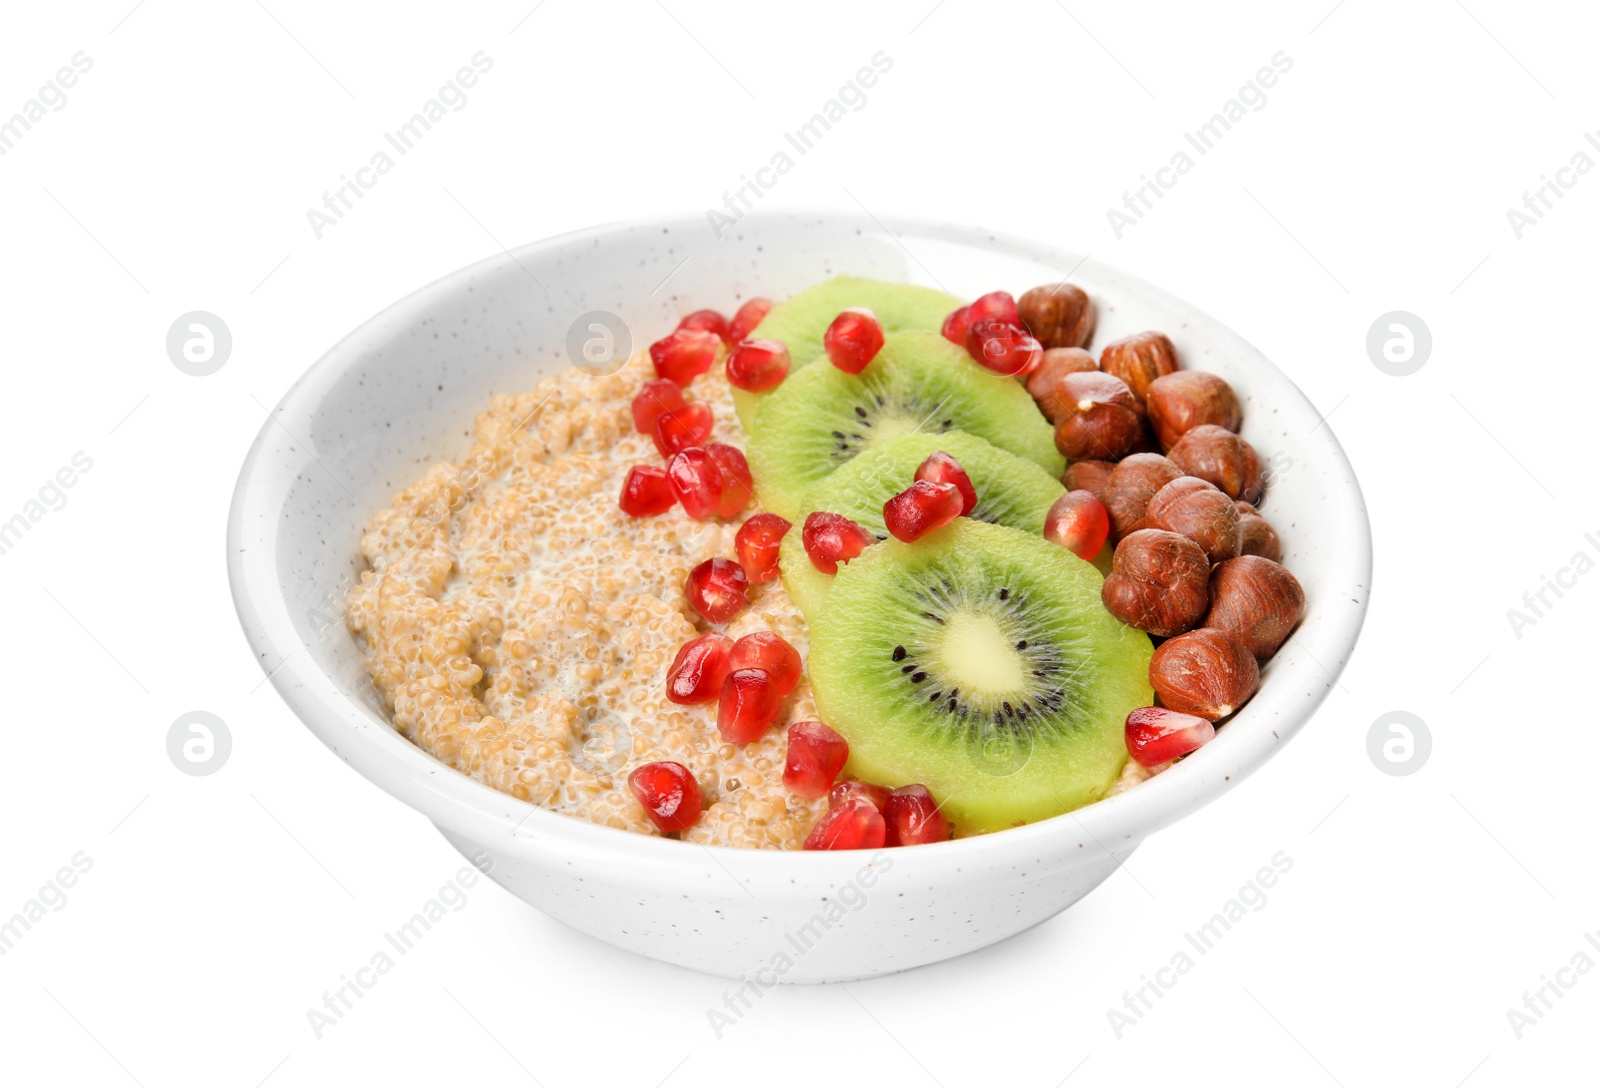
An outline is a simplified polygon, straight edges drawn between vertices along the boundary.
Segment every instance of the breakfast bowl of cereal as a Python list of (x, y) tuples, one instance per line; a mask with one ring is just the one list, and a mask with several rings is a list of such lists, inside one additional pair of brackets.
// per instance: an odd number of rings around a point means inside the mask
[(1311, 718), (1353, 650), (1367, 605), (1372, 546), (1360, 487), (1329, 426), (1289, 379), (1235, 333), (1140, 280), (1054, 247), (959, 226), (843, 215), (750, 213), (730, 228), (695, 218), (605, 226), (522, 247), (449, 275), (372, 318), (319, 359), (276, 406), (245, 461), (229, 518), (229, 569), (236, 605), (256, 659), (295, 715), (355, 770), (418, 811), (504, 888), (576, 930), (648, 956), (763, 986), (868, 977), (942, 960), (1002, 940), (1066, 909), (1108, 877), (1145, 837), (1236, 785)]

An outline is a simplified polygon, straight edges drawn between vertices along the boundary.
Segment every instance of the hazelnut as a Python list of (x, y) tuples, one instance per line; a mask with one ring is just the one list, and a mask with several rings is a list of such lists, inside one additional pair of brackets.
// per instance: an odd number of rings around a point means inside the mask
[(1230, 497), (1252, 503), (1259, 501), (1264, 484), (1261, 461), (1252, 445), (1240, 436), (1217, 425), (1203, 424), (1186, 432), (1169, 450), (1167, 456), (1187, 474), (1208, 481)]
[(1148, 503), (1144, 521), (1148, 527), (1179, 533), (1200, 544), (1212, 565), (1239, 556), (1242, 543), (1240, 516), (1233, 500), (1209, 483), (1194, 476), (1183, 476), (1164, 486)]
[(1149, 666), (1149, 681), (1165, 708), (1216, 721), (1233, 713), (1253, 695), (1259, 684), (1258, 663), (1249, 648), (1236, 635), (1214, 628), (1198, 628), (1170, 639), (1156, 649)]
[(1074, 462), (1067, 467), (1061, 483), (1069, 490), (1084, 490), (1090, 492), (1096, 498), (1104, 501), (1104, 494), (1110, 477), (1117, 466), (1115, 462), (1096, 460), (1083, 460)]
[(1260, 662), (1273, 655), (1301, 619), (1305, 604), (1304, 592), (1295, 576), (1276, 562), (1255, 555), (1243, 555), (1218, 564), (1210, 578), (1211, 604), (1203, 626), (1222, 629), (1239, 637)]
[(1149, 385), (1146, 396), (1146, 407), (1157, 438), (1164, 449), (1171, 450), (1188, 431), (1205, 424), (1213, 424), (1236, 433), (1241, 423), (1241, 409), (1237, 396), (1225, 380), (1208, 372), (1185, 370), (1159, 377)]
[(1113, 540), (1118, 540), (1143, 527), (1143, 522), (1150, 499), (1167, 484), (1183, 475), (1182, 471), (1165, 457), (1157, 453), (1136, 453), (1125, 458), (1116, 465), (1100, 497), (1107, 507), (1112, 523)]
[(1029, 332), (1046, 348), (1082, 348), (1092, 336), (1096, 318), (1093, 303), (1083, 289), (1071, 284), (1059, 283), (1052, 286), (1037, 287), (1025, 292), (1017, 302), (1019, 314)]
[(1121, 622), (1158, 636), (1175, 636), (1195, 626), (1206, 612), (1209, 599), (1208, 576), (1211, 567), (1202, 549), (1190, 539), (1165, 530), (1145, 529), (1134, 532), (1119, 543), (1113, 556), (1112, 572), (1102, 583), (1102, 601), (1107, 610)]
[(1052, 348), (1044, 352), (1040, 364), (1027, 379), (1026, 388), (1038, 405), (1043, 415), (1052, 423), (1058, 422), (1062, 404), (1060, 389), (1061, 381), (1067, 374), (1099, 370), (1094, 358), (1090, 353), (1078, 348)]
[(1168, 337), (1160, 332), (1147, 331), (1109, 344), (1103, 349), (1100, 360), (1100, 369), (1122, 379), (1141, 402), (1145, 400), (1149, 386), (1155, 380), (1178, 370), (1178, 363), (1175, 349)]
[(1280, 538), (1270, 523), (1249, 503), (1237, 500), (1235, 504), (1240, 513), (1241, 535), (1241, 555), (1257, 555), (1280, 564), (1282, 553)]
[(1142, 410), (1125, 383), (1118, 379), (1096, 371), (1065, 374), (1061, 379), (1058, 397), (1060, 415), (1056, 423), (1055, 442), (1058, 449), (1069, 461), (1083, 459), (1118, 460), (1130, 452), (1138, 438), (1143, 422)]

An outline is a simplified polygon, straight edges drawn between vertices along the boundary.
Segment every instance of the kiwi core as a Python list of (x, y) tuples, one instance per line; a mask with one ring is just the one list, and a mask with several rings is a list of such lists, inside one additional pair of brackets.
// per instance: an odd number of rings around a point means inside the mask
[(950, 615), (941, 631), (935, 658), (947, 683), (965, 690), (1003, 696), (1024, 689), (1027, 685), (1028, 673), (1022, 657), (996, 618), (986, 613), (961, 610)]

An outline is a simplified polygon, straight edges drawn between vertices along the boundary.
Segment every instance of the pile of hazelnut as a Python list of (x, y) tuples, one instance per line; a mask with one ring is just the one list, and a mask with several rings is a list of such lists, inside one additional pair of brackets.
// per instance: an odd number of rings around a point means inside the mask
[(1063, 480), (1070, 492), (1045, 532), (1070, 545), (1091, 496), (1104, 509), (1114, 553), (1101, 595), (1108, 612), (1159, 640), (1148, 675), (1160, 705), (1133, 711), (1125, 728), (1130, 754), (1144, 766), (1157, 766), (1192, 751), (1215, 736), (1214, 723), (1237, 711), (1258, 689), (1260, 664), (1272, 657), (1302, 618), (1306, 597), (1297, 579), (1282, 565), (1279, 535), (1256, 508), (1266, 484), (1261, 457), (1238, 432), (1243, 417), (1239, 399), (1226, 381), (1208, 372), (1181, 369), (1173, 344), (1162, 332), (1143, 332), (1105, 346), (1098, 360), (1084, 348), (1095, 326), (1092, 302), (1079, 287), (1062, 284), (1027, 291), (1018, 301), (1019, 317), (1044, 351), (1026, 378), (1027, 389), (1055, 428), (1055, 444), (1070, 463)]

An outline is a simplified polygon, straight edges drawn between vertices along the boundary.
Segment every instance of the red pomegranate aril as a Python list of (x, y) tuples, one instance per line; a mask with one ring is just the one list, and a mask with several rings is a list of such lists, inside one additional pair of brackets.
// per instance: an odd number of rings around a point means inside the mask
[(660, 413), (654, 422), (653, 437), (658, 450), (665, 459), (687, 448), (703, 445), (710, 436), (714, 422), (710, 407), (703, 402), (695, 401)]
[(965, 347), (967, 327), (969, 323), (968, 314), (968, 307), (959, 307), (947, 315), (941, 327), (941, 335), (946, 339), (959, 346)]
[(969, 325), (985, 320), (995, 320), (1020, 327), (1022, 326), (1018, 304), (1012, 295), (1005, 291), (995, 291), (984, 295), (967, 306), (967, 317)]
[(749, 300), (739, 307), (730, 323), (728, 333), (729, 342), (735, 344), (746, 339), (762, 321), (773, 306), (772, 300), (757, 297)]
[(638, 465), (631, 467), (625, 479), (618, 505), (623, 512), (633, 517), (647, 517), (661, 514), (672, 508), (676, 500), (665, 470), (656, 466)]
[(1081, 559), (1093, 560), (1105, 544), (1110, 532), (1109, 514), (1103, 503), (1087, 490), (1074, 490), (1067, 493), (1054, 502), (1047, 513), (1043, 533), (1047, 539), (1070, 550)]
[(680, 387), (676, 383), (666, 379), (653, 379), (644, 383), (640, 392), (632, 401), (632, 413), (637, 433), (653, 435), (656, 418), (665, 411), (683, 407), (685, 403)]
[(734, 640), (723, 634), (712, 632), (692, 639), (680, 648), (667, 674), (667, 696), (670, 702), (681, 705), (698, 705), (717, 699), (729, 672), (729, 660)]
[(963, 513), (964, 499), (957, 485), (917, 479), (910, 487), (886, 501), (883, 508), (886, 527), (897, 539), (909, 543), (952, 522)]
[(722, 443), (713, 443), (705, 448), (722, 474), (723, 493), (716, 512), (723, 518), (734, 518), (746, 508), (752, 496), (753, 480), (745, 455), (738, 448)]
[(757, 585), (769, 582), (778, 575), (781, 540), (791, 527), (791, 522), (774, 513), (764, 512), (753, 516), (740, 527), (735, 538), (735, 550), (749, 580)]
[(735, 642), (729, 658), (729, 670), (756, 668), (767, 672), (776, 685), (781, 696), (788, 696), (797, 685), (802, 671), (801, 655), (785, 640), (772, 632), (756, 632), (742, 637)]
[(813, 565), (824, 574), (833, 575), (837, 573), (838, 564), (857, 557), (865, 548), (876, 542), (876, 538), (863, 527), (849, 518), (833, 513), (820, 511), (809, 514), (802, 527), (802, 544)]
[(710, 331), (726, 344), (730, 344), (728, 320), (716, 310), (702, 309), (685, 316), (679, 323), (677, 329), (692, 329)]
[(691, 571), (686, 582), (685, 593), (691, 607), (709, 622), (715, 624), (726, 623), (748, 606), (747, 588), (748, 582), (741, 566), (735, 561), (718, 557), (702, 562)]
[(677, 762), (661, 761), (642, 765), (629, 774), (629, 787), (651, 821), (664, 833), (685, 830), (698, 821), (703, 809), (703, 801), (698, 782), (686, 767)]
[(860, 374), (872, 361), (884, 345), (884, 329), (875, 314), (867, 308), (850, 308), (841, 312), (826, 330), (823, 340), (825, 351), (834, 366), (852, 375)]
[(881, 812), (887, 803), (891, 791), (888, 788), (858, 781), (848, 781), (835, 784), (829, 792), (829, 809), (837, 808), (857, 799), (865, 799)]
[(778, 720), (783, 698), (771, 676), (762, 669), (748, 668), (731, 671), (723, 684), (718, 706), (718, 731), (724, 741), (736, 744), (747, 744), (757, 739)]
[(886, 826), (886, 846), (905, 846), (944, 841), (950, 837), (951, 831), (949, 823), (927, 788), (919, 783), (899, 788), (891, 792), (883, 809)]
[(1159, 707), (1143, 707), (1130, 712), (1125, 723), (1125, 741), (1130, 755), (1143, 766), (1151, 767), (1190, 753), (1212, 740), (1216, 733), (1213, 723), (1204, 718)]
[(787, 751), (783, 780), (790, 792), (804, 798), (819, 798), (828, 795), (835, 780), (847, 761), (849, 748), (845, 739), (825, 724), (814, 720), (792, 723), (787, 730)]
[(666, 472), (673, 491), (689, 516), (702, 522), (716, 514), (722, 501), (724, 482), (722, 470), (709, 452), (699, 447), (692, 447), (676, 453), (668, 463)]
[(870, 801), (857, 798), (831, 809), (818, 821), (804, 842), (804, 850), (821, 850), (875, 849), (884, 846), (886, 838), (886, 826), (883, 816)]
[(741, 341), (732, 350), (726, 364), (726, 375), (731, 385), (746, 391), (758, 393), (766, 392), (778, 386), (786, 377), (790, 369), (791, 361), (787, 347), (782, 341), (763, 339)]
[(973, 321), (967, 333), (966, 346), (971, 357), (982, 366), (995, 372), (1010, 376), (1027, 375), (1037, 368), (1043, 357), (1043, 349), (1038, 340), (1018, 325), (995, 320)]
[(696, 377), (707, 372), (714, 363), (717, 351), (721, 345), (721, 339), (716, 333), (703, 329), (679, 328), (668, 336), (651, 344), (649, 350), (658, 377), (672, 381), (681, 386), (687, 385)]
[(914, 480), (948, 484), (955, 486), (962, 495), (961, 516), (969, 515), (976, 506), (977, 495), (971, 479), (959, 462), (944, 451), (937, 451), (924, 460), (914, 474)]

